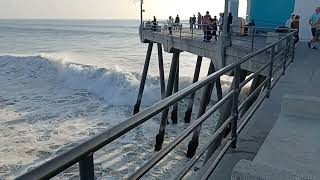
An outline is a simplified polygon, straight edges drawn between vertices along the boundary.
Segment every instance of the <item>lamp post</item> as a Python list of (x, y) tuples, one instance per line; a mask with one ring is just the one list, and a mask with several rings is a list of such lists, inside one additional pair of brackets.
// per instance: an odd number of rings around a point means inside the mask
[(140, 0), (140, 15), (141, 25), (143, 22), (143, 10), (144, 12), (143, 7), (143, 0)]
[(223, 19), (224, 17), (223, 24), (223, 30), (224, 42), (226, 42), (228, 35), (228, 30), (227, 32), (228, 24), (228, 17), (229, 11), (228, 13), (229, 5), (229, 0), (225, 0), (224, 16)]

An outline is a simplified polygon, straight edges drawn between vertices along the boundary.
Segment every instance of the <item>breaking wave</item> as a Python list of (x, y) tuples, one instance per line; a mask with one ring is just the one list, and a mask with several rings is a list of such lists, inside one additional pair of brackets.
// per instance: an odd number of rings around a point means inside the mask
[[(93, 95), (104, 100), (107, 104), (117, 106), (131, 106), (135, 103), (140, 83), (141, 75), (137, 73), (126, 72), (118, 68), (111, 69), (101, 68), (94, 66), (85, 65), (69, 62), (65, 59), (61, 59), (44, 55), (40, 55), (36, 56), (0, 56), (1, 65), (8, 64), (12, 66), (19, 65), (24, 67), (20, 73), (27, 74), (31, 71), (36, 73), (37, 78), (41, 78), (45, 77), (54, 78), (64, 83), (65, 86), (69, 88), (80, 89), (86, 90)], [(160, 92), (159, 77), (149, 76), (148, 75), (142, 101), (144, 106), (149, 106), (160, 100)], [(182, 87), (184, 87), (192, 80), (189, 78), (182, 78)]]

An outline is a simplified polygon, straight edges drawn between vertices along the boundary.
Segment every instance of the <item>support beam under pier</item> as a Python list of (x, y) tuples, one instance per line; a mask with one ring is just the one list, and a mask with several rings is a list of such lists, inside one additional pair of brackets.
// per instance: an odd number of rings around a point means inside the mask
[[(191, 94), (191, 95), (189, 99), (187, 111), (185, 113), (185, 119), (184, 117), (185, 123), (190, 123), (191, 116), (192, 114), (193, 106), (195, 95), (195, 93)], [(194, 77), (193, 79), (193, 83), (197, 82), (199, 78), (201, 67), (203, 57), (202, 56), (198, 56), (195, 69)]]
[[(177, 51), (173, 53), (173, 54), (171, 66), (169, 76), (166, 93), (166, 97), (168, 97), (172, 95), (173, 88), (176, 75), (176, 72), (180, 55), (180, 51)], [(159, 132), (156, 137), (155, 151), (158, 151), (162, 149), (162, 146), (164, 139), (165, 130), (168, 119), (168, 117), (169, 109), (167, 109), (162, 112), (162, 114)]]
[(161, 99), (164, 99), (166, 94), (165, 91), (165, 80), (164, 71), (163, 58), (163, 54), (162, 45), (159, 43), (157, 43), (158, 55), (159, 70), (160, 84), (161, 95)]
[(136, 103), (134, 107), (134, 111), (133, 114), (137, 114), (140, 110), (141, 102), (144, 90), (146, 79), (149, 67), (152, 51), (153, 47), (153, 43), (151, 41), (148, 45), (148, 48), (146, 58), (142, 75), (140, 85), (139, 91)]
[[(175, 103), (177, 104), (174, 104), (171, 116), (171, 119), (173, 124), (177, 124), (178, 122), (178, 106), (179, 102)], [(174, 93), (177, 93), (179, 90), (179, 59), (176, 61), (178, 61), (177, 64), (176, 74), (174, 84)]]
[[(219, 129), (231, 115), (232, 111), (232, 100), (229, 100), (222, 106), (220, 112), (220, 116), (217, 124), (216, 129)], [(216, 141), (212, 141), (214, 142), (209, 146), (208, 151), (206, 157), (206, 161), (208, 160), (217, 149), (220, 145), (223, 139), (226, 132), (222, 132), (216, 139)], [(247, 71), (245, 70), (241, 70), (240, 77), (240, 83), (242, 83), (245, 79), (247, 75)], [(229, 87), (229, 92), (231, 92), (234, 88), (234, 78), (231, 85), (230, 89)], [(231, 130), (231, 124), (229, 127), (229, 130), (224, 130), (230, 132)]]
[[(204, 88), (198, 112), (197, 118), (200, 118), (205, 112), (208, 104), (211, 98), (212, 91), (214, 83), (215, 82), (212, 82)], [(199, 126), (193, 133), (192, 139), (189, 143), (188, 146), (187, 157), (191, 158), (192, 157), (193, 157), (196, 150), (199, 144), (198, 137), (199, 139), (200, 132), (201, 130), (201, 126)], [(210, 66), (208, 71), (208, 75), (209, 75), (215, 72), (215, 68), (213, 63), (211, 59)]]

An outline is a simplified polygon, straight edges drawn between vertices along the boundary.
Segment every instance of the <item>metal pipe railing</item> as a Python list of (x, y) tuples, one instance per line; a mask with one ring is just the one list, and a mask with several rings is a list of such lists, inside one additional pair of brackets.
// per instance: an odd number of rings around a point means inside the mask
[[(198, 178), (195, 179), (207, 180), (210, 176), (219, 163), (222, 159), (224, 155), (229, 148), (236, 139), (237, 138), (230, 138), (232, 139), (228, 140), (226, 144), (218, 155), (214, 160), (213, 163), (212, 161), (213, 159), (210, 158), (204, 166), (208, 165), (209, 167), (205, 172), (204, 174), (200, 174)], [(249, 114), (237, 129), (237, 134), (240, 134), (243, 129), (245, 126), (249, 121), (254, 114), (264, 101), (266, 97), (266, 93), (264, 93), (264, 94), (256, 103), (256, 104), (250, 112)]]
[(219, 135), (224, 131), (231, 121), (232, 121), (233, 117), (229, 117), (219, 129), (215, 131), (215, 132), (209, 140), (200, 151), (197, 155), (192, 158), (185, 167), (181, 170), (179, 174), (175, 179), (182, 179), (192, 167), (199, 159), (207, 150), (212, 143), (213, 142), (214, 142)]
[[(276, 29), (269, 27), (243, 26), (232, 26), (231, 24), (229, 34), (226, 38), (231, 38), (231, 45), (239, 47), (249, 48), (252, 52), (259, 48), (259, 46), (271, 44), (273, 43), (268, 42), (266, 38), (276, 38), (280, 39), (289, 33), (296, 31), (294, 29), (286, 28), (277, 28), (276, 30), (286, 31), (288, 33), (279, 33), (279, 35), (271, 35), (266, 32)], [(166, 35), (168, 36), (186, 39), (199, 40), (207, 42), (214, 42), (219, 38), (222, 31), (217, 27), (221, 27), (219, 25), (215, 26), (217, 30), (213, 30), (211, 25), (205, 24), (195, 24), (196, 26), (201, 25), (202, 29), (190, 28), (190, 24), (186, 23), (180, 23), (177, 25), (172, 25), (171, 30), (173, 32)], [(145, 30), (150, 31), (154, 33), (161, 34), (166, 36), (165, 31), (169, 32), (168, 27), (168, 23), (159, 21), (155, 26), (150, 25), (145, 26)], [(238, 28), (240, 32), (240, 28), (246, 28), (248, 32), (242, 32), (238, 33), (232, 31)], [(239, 36), (247, 36), (252, 38), (247, 39)], [(210, 41), (214, 37), (215, 41)], [(240, 41), (240, 45), (236, 40)]]
[[(123, 122), (83, 143), (67, 152), (49, 161), (17, 178), (18, 179), (48, 179), (55, 176), (70, 167), (79, 162), (80, 178), (83, 179), (94, 179), (94, 165), (93, 154), (97, 151), (120, 137), (129, 131), (150, 119), (181, 100), (186, 97), (194, 93), (205, 86), (215, 81), (216, 79), (229, 72), (235, 70), (235, 78), (239, 78), (241, 65), (256, 56), (273, 48), (283, 41), (292, 38), (293, 33), (291, 33), (276, 42), (266, 47), (251, 53), (242, 58), (238, 61), (228, 65), (203, 79), (174, 94), (129, 118)], [(171, 151), (175, 147), (195, 129), (199, 126), (228, 100), (232, 97), (233, 99), (233, 112), (230, 120), (233, 124), (232, 129), (232, 138), (227, 148), (231, 145), (235, 148), (237, 136), (238, 135), (237, 124), (239, 118), (238, 111), (238, 98), (240, 91), (240, 84), (239, 79), (235, 81), (235, 88), (227, 95), (202, 116), (192, 124), (168, 146), (161, 151), (153, 158), (138, 170), (132, 177), (134, 179), (139, 178), (149, 170)], [(289, 46), (286, 46), (285, 55), (284, 66), (287, 67), (287, 62), (291, 63), (287, 59)], [(223, 130), (219, 128), (215, 134), (216, 137)], [(267, 80), (273, 78), (268, 76)], [(270, 65), (272, 61), (267, 64)]]
[(146, 163), (127, 179), (138, 179), (140, 178), (155, 165), (181, 142), (206, 120), (214, 113), (228, 100), (233, 97), (236, 92), (232, 91), (226, 95), (223, 99), (216, 104), (203, 115), (187, 128), (168, 145), (160, 151)]

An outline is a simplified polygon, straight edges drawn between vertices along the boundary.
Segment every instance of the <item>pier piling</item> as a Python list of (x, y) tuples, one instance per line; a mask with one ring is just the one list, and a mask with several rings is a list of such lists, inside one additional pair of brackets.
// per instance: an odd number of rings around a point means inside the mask
[(159, 70), (160, 84), (161, 95), (161, 99), (164, 99), (165, 97), (165, 80), (164, 71), (163, 58), (163, 54), (162, 45), (159, 43), (157, 43), (158, 55)]
[[(214, 83), (215, 82), (212, 82), (204, 88), (198, 112), (197, 118), (199, 118), (205, 113), (207, 106), (209, 103), (211, 98), (212, 90)], [(199, 126), (193, 133), (192, 139), (189, 143), (188, 146), (187, 157), (190, 158), (194, 156), (197, 148), (199, 144), (199, 137), (201, 129), (201, 126)], [(211, 60), (210, 65), (208, 72), (208, 76), (209, 75), (215, 72), (215, 69), (214, 64)]]
[[(222, 106), (220, 112), (220, 116), (217, 124), (216, 129), (220, 128), (224, 123), (231, 115), (232, 111), (232, 100), (229, 100)], [(228, 129), (223, 132), (217, 137), (216, 141), (212, 141), (214, 142), (209, 146), (208, 151), (206, 157), (206, 161), (208, 160), (220, 145), (223, 139), (226, 135), (230, 133), (231, 129), (231, 124)], [(240, 83), (241, 83), (245, 80), (247, 73), (247, 71), (243, 70), (241, 70), (240, 77)], [(234, 78), (231, 85), (229, 89), (229, 93), (230, 92), (234, 89), (235, 85), (235, 78)]]
[[(172, 95), (173, 88), (176, 75), (176, 72), (179, 59), (180, 53), (179, 51), (173, 53), (172, 61), (170, 71), (169, 76), (166, 93), (166, 97), (168, 97)], [(155, 151), (157, 151), (161, 150), (164, 139), (165, 130), (168, 119), (168, 117), (169, 109), (167, 109), (162, 112), (162, 114), (159, 132), (156, 137)]]
[[(256, 91), (256, 90), (266, 78), (265, 76), (259, 75), (258, 76), (254, 78), (250, 87), (249, 93), (248, 96), (249, 96)], [(243, 117), (245, 114), (250, 108), (258, 98), (260, 94), (260, 92), (256, 93), (252, 99), (245, 105), (244, 106), (242, 110), (241, 109), (240, 117)]]
[(149, 67), (152, 51), (153, 47), (153, 43), (151, 41), (148, 46), (148, 48), (146, 58), (142, 75), (140, 85), (139, 91), (136, 103), (134, 107), (134, 113), (132, 114), (137, 114), (140, 110), (141, 102), (144, 90), (146, 79)]
[[(180, 103), (175, 103), (177, 104), (174, 104), (171, 116), (171, 119), (173, 124), (177, 124), (178, 122), (178, 104)], [(177, 66), (175, 79), (174, 84), (174, 93), (178, 92), (179, 90), (179, 59), (177, 59)]]
[[(184, 121), (185, 119), (185, 123), (190, 123), (193, 107), (194, 99), (195, 97), (195, 93), (193, 93), (190, 97), (189, 99), (187, 111), (185, 112), (185, 116)], [(193, 79), (193, 83), (197, 82), (199, 78), (201, 67), (203, 57), (202, 56), (198, 56), (196, 64), (195, 71)]]

